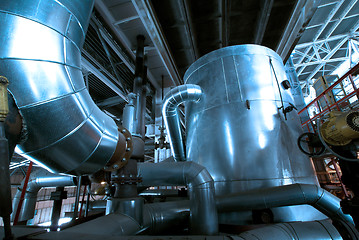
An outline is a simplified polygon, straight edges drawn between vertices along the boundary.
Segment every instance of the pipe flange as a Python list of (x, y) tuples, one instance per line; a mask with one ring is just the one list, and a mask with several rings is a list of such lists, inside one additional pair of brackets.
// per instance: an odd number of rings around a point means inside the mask
[[(132, 136), (130, 132), (125, 128), (122, 126), (118, 126), (118, 131), (123, 137), (120, 137), (114, 154), (110, 160), (104, 168), (105, 171), (115, 171), (120, 169), (126, 165), (131, 156), (133, 151), (133, 147)], [(125, 142), (125, 144), (119, 143), (124, 136)]]

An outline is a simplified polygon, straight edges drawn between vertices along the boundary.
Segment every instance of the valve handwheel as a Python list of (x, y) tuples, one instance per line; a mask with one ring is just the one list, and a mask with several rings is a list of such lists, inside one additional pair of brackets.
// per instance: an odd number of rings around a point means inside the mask
[[(325, 150), (325, 147), (321, 142), (318, 135), (314, 133), (308, 132), (304, 132), (306, 133), (301, 134), (298, 139), (297, 142), (299, 149), (305, 154), (312, 157), (313, 156), (318, 156), (322, 154)], [(308, 151), (305, 150), (305, 147), (307, 146), (303, 146), (303, 143), (306, 143), (308, 148)]]

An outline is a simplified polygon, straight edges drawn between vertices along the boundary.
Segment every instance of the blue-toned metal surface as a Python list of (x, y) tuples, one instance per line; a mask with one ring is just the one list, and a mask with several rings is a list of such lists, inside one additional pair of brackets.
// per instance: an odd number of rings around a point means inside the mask
[[(19, 217), (19, 221), (26, 221), (31, 219), (34, 217), (36, 204), (37, 200), (37, 195), (41, 188), (51, 187), (70, 186), (75, 186), (77, 181), (75, 177), (67, 175), (53, 174), (48, 172), (44, 169), (39, 169), (31, 173), (28, 184), (26, 189), (26, 193), (24, 197), (22, 207), (20, 211)], [(21, 188), (18, 188), (13, 200), (13, 214), (11, 215), (12, 221), (15, 217), (15, 213), (20, 201), (23, 185), (24, 187), (25, 178), (21, 184)]]
[(265, 225), (264, 227), (251, 230), (244, 232), (237, 236), (239, 240), (279, 240), (294, 240), (292, 239), (309, 240), (317, 239), (326, 240), (342, 240), (344, 236), (341, 235), (331, 222), (327, 220), (322, 221), (304, 222), (283, 223), (271, 225)]
[(190, 216), (190, 230), (191, 234), (197, 234), (214, 235), (218, 234), (218, 219), (215, 199), (213, 179), (205, 168), (193, 162), (162, 162), (157, 164), (147, 163), (142, 163), (138, 164), (138, 176), (142, 178), (142, 182), (138, 185), (147, 186), (167, 186), (174, 185), (176, 186), (187, 185), (189, 192), (191, 215)]
[[(302, 130), (296, 110), (286, 113), (287, 121), (282, 110), (294, 103), (290, 90), (283, 88), (281, 82), (287, 79), (281, 58), (273, 51), (265, 47), (254, 45), (240, 45), (220, 49), (204, 56), (191, 65), (185, 75), (184, 79), (187, 84), (198, 84), (203, 90), (203, 95), (200, 101), (196, 103), (188, 102), (186, 106), (186, 129), (187, 135), (186, 146), (187, 150), (186, 154), (187, 160), (194, 161), (206, 167), (214, 179), (217, 196), (254, 189), (298, 183), (318, 184), (310, 160), (297, 148), (296, 141)], [(311, 220), (325, 217), (309, 206), (273, 208), (275, 221), (282, 221)], [(220, 214), (220, 222), (231, 224), (249, 224), (248, 214), (240, 215), (236, 213)], [(300, 213), (305, 211), (305, 216)]]
[(92, 173), (103, 167), (112, 156), (115, 150), (119, 134), (115, 122), (97, 108), (86, 89), (81, 72), (81, 50), (93, 5), (93, 0), (72, 1), (68, 0), (26, 0), (22, 1), (0, 1), (0, 72), (10, 80), (9, 88), (26, 122), (28, 130), (28, 140), (19, 146), (22, 152), (32, 158), (41, 162), (53, 171), (79, 175)]
[[(295, 105), (298, 111), (302, 110), (306, 105), (305, 102), (303, 95), (302, 88), (297, 75), (293, 62), (292, 57), (290, 56), (287, 61), (285, 65), (285, 70), (287, 74), (288, 80), (290, 81), (291, 87), (290, 89), (294, 100)], [(300, 119), (303, 124), (305, 122), (310, 119), (307, 111), (305, 111), (305, 112), (301, 114)]]
[(183, 140), (179, 115), (178, 108), (180, 104), (185, 103), (189, 101), (196, 102), (200, 100), (203, 93), (202, 89), (198, 86), (193, 84), (188, 84), (180, 86), (173, 89), (167, 93), (163, 100), (162, 114), (164, 118), (165, 126), (166, 124), (167, 133), (169, 136), (171, 148), (175, 161), (186, 161), (185, 150), (183, 144)]

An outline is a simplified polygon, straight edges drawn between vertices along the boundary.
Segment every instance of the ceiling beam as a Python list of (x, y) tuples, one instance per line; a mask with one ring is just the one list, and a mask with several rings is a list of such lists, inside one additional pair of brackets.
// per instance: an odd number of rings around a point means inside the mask
[[(309, 46), (306, 52), (308, 54), (309, 50), (312, 48), (320, 47), (324, 44), (326, 44), (331, 41), (336, 41), (340, 40), (339, 43), (340, 43), (343, 41), (345, 41), (350, 38), (359, 36), (359, 32), (355, 32), (359, 29), (359, 21), (357, 21), (350, 30), (349, 33), (340, 35), (332, 36), (325, 39), (316, 41), (317, 42), (305, 43), (309, 45), (306, 45), (304, 44), (301, 46), (299, 45), (302, 49), (302, 46), (304, 47)], [(308, 55), (303, 55), (305, 54), (303, 53), (300, 54), (304, 57), (301, 58), (302, 61), (296, 61), (298, 62), (294, 65), (296, 66), (299, 64), (303, 63), (303, 62), (302, 58), (303, 60), (306, 56), (310, 62), (313, 56), (308, 58)], [(298, 75), (304, 74), (303, 71), (304, 71), (306, 66), (305, 65), (301, 67), (297, 72)]]
[(344, 19), (345, 17), (351, 10), (356, 4), (358, 0), (351, 0), (347, 7), (343, 10), (343, 12), (336, 18), (338, 18), (333, 25), (331, 25), (330, 29), (326, 34), (324, 38), (327, 38), (331, 36), (331, 35), (336, 29), (339, 25)]
[(115, 97), (108, 98), (104, 100), (96, 102), (96, 105), (100, 107), (110, 107), (115, 106), (126, 102), (124, 100), (122, 97), (118, 96), (113, 96)]
[[(126, 54), (110, 35), (97, 18), (96, 18), (93, 14), (91, 18), (92, 22), (91, 23), (95, 24), (99, 30), (100, 33), (102, 37), (105, 41), (111, 48), (133, 74), (134, 74), (135, 70), (134, 61), (135, 56), (130, 48), (130, 46), (125, 46), (124, 45), (125, 49), (129, 49), (130, 53)], [(160, 87), (156, 80), (150, 71), (149, 70), (147, 76), (149, 80), (154, 87), (156, 89), (161, 88)], [(126, 38), (119, 42), (123, 44), (129, 44), (127, 38), (122, 34), (117, 35)], [(119, 24), (118, 22), (114, 22), (113, 24)], [(104, 8), (105, 6), (100, 5)], [(132, 17), (133, 19), (134, 21), (134, 17)], [(118, 31), (117, 29), (114, 31)], [(136, 17), (139, 18), (139, 16)], [(101, 2), (103, 1), (98, 1)]]
[[(359, 36), (359, 33), (353, 32), (355, 33), (351, 33), (336, 35), (332, 36), (325, 39), (320, 39), (313, 42), (309, 42), (296, 45), (295, 49), (301, 49), (309, 47), (312, 47), (314, 44), (319, 45), (319, 44), (328, 42), (335, 41), (342, 39), (346, 37), (352, 36), (354, 37)], [(304, 56), (304, 53), (303, 54)]]
[[(316, 42), (328, 25), (329, 23), (336, 14), (344, 2), (346, 0), (339, 0), (330, 12), (327, 17), (325, 21), (321, 26), (320, 28), (315, 34), (313, 38), (312, 42)], [(302, 63), (305, 58), (312, 48), (308, 47), (309, 48), (305, 51), (303, 56), (302, 57), (298, 62), (298, 63)], [(304, 68), (300, 70), (303, 71), (304, 69)], [(328, 37), (324, 38), (325, 39), (329, 38)], [(320, 7), (322, 7), (321, 5)], [(298, 74), (300, 74), (299, 72)]]
[(182, 0), (178, 1), (180, 7), (179, 11), (180, 10), (183, 16), (185, 21), (184, 25), (186, 30), (186, 35), (189, 40), (190, 43), (191, 41), (191, 49), (193, 60), (193, 62), (198, 59), (199, 55), (198, 49), (197, 46), (196, 35), (194, 29), (191, 13), (189, 5), (190, 4), (188, 0)]
[(220, 1), (219, 3), (221, 7), (221, 17), (220, 26), (221, 32), (220, 30), (221, 47), (225, 47), (229, 45), (229, 22), (230, 4), (230, 0), (218, 0)]
[(125, 23), (127, 23), (134, 20), (138, 19), (140, 17), (137, 15), (133, 16), (131, 16), (117, 21), (113, 22), (113, 25), (119, 25)]
[(348, 41), (348, 38), (344, 38), (332, 49), (330, 53), (328, 53), (322, 60), (324, 61), (316, 67), (306, 79), (305, 81), (307, 81), (313, 78), (317, 73), (325, 64), (326, 63), (325, 61), (330, 59), (342, 46), (343, 45)]
[(261, 44), (265, 33), (266, 27), (268, 23), (269, 18), (272, 8), (274, 0), (261, 0), (261, 4), (260, 2), (261, 8), (260, 13), (257, 22), (255, 30), (256, 28), (256, 30), (253, 43), (254, 42), (256, 44)]
[(174, 85), (179, 85), (183, 83), (180, 77), (178, 70), (171, 52), (161, 28), (152, 5), (149, 0), (131, 0), (146, 30), (158, 52), (161, 59)]
[(85, 58), (83, 57), (81, 60), (81, 62), (82, 66), (93, 74), (99, 79), (119, 96), (127, 102), (128, 102), (127, 97), (118, 86), (117, 86), (96, 67), (89, 61)]
[(302, 66), (306, 67), (308, 66), (315, 65), (325, 63), (325, 64), (328, 63), (337, 62), (341, 61), (342, 62), (348, 59), (348, 57), (343, 57), (339, 58), (323, 60), (321, 59), (316, 61), (305, 63), (303, 63), (295, 65), (295, 67), (304, 67)]
[(110, 35), (102, 25), (98, 19), (93, 15), (91, 17), (91, 23), (95, 29), (98, 29), (103, 39), (111, 48), (116, 54), (130, 70), (132, 72), (134, 72), (134, 66), (133, 59), (129, 58), (122, 50), (117, 44), (110, 36)]
[(281, 57), (285, 62), (294, 48), (294, 44), (300, 39), (300, 34), (304, 29), (309, 22), (318, 6), (320, 1), (318, 0), (297, 0), (296, 5), (292, 13), (289, 21), (275, 50)]

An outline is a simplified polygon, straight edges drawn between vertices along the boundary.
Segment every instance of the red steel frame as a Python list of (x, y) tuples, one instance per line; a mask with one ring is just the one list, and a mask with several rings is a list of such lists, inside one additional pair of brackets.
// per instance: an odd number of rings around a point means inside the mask
[[(324, 109), (320, 109), (320, 112), (302, 124), (303, 128), (306, 127), (310, 133), (311, 130), (315, 131), (315, 128), (313, 124), (314, 121), (328, 113), (333, 110), (337, 110), (339, 111), (341, 110), (339, 106), (342, 103), (349, 100), (349, 99), (355, 95), (357, 95), (359, 102), (359, 90), (356, 86), (353, 80), (352, 73), (353, 73), (358, 70), (359, 70), (359, 63), (358, 63), (338, 80), (322, 93), (311, 102), (308, 105), (298, 112), (298, 116), (302, 114), (306, 111), (309, 117), (309, 113), (308, 110), (310, 106), (314, 105), (319, 106), (319, 100), (323, 99), (327, 103), (325, 108)], [(350, 93), (342, 98), (338, 100), (333, 104), (329, 105), (327, 100), (326, 98), (326, 94), (328, 93), (336, 86), (346, 79), (347, 77), (351, 83), (354, 90)], [(313, 128), (310, 128), (310, 124), (311, 126)]]
[[(352, 74), (359, 69), (359, 63), (356, 65), (345, 74), (332, 85), (317, 97), (304, 108), (298, 112), (298, 116), (302, 114), (306, 111), (307, 115), (308, 113), (309, 120), (308, 120), (301, 124), (303, 128), (307, 128), (309, 132), (314, 131), (315, 133), (316, 129), (313, 123), (315, 121), (331, 111), (336, 110), (341, 111), (340, 107), (339, 105), (344, 102), (348, 100), (355, 95), (357, 96), (359, 102), (359, 91), (356, 86), (353, 79)], [(336, 86), (346, 79), (348, 78), (354, 90), (350, 93), (342, 98), (338, 100), (333, 104), (329, 105), (325, 95), (328, 93)], [(335, 162), (335, 160), (332, 160), (334, 166), (342, 188), (346, 197), (350, 196), (349, 195), (345, 186), (342, 182), (338, 167)], [(308, 110), (311, 105), (316, 105), (320, 109), (319, 113), (310, 118)], [(326, 106), (323, 110), (320, 107), (319, 100), (324, 99)]]

